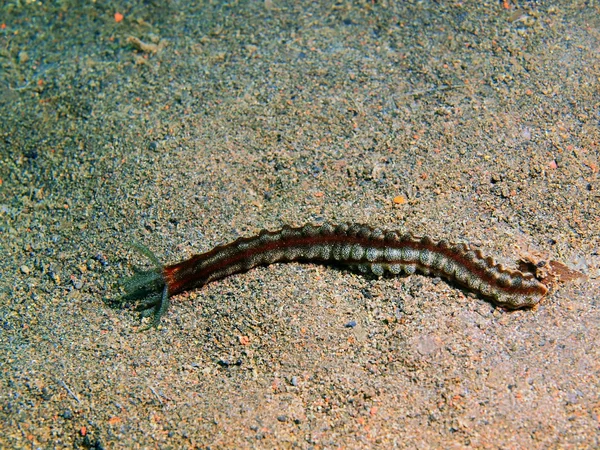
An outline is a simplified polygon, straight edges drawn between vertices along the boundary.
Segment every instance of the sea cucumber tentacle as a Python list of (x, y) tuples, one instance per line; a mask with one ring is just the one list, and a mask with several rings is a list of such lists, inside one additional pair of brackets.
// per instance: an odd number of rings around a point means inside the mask
[[(322, 225), (307, 225), (296, 228), (285, 226), (279, 231), (261, 231), (257, 236), (240, 238), (229, 244), (218, 246), (205, 253), (193, 256), (182, 262), (144, 273), (142, 277), (130, 283), (130, 290), (147, 295), (147, 300), (140, 308), (144, 311), (153, 311), (155, 316), (153, 324), (157, 324), (168, 306), (168, 297), (192, 289), (201, 287), (210, 282), (263, 265), (279, 262), (297, 261), (340, 264), (362, 272), (380, 276), (387, 272), (393, 275), (404, 273), (411, 274), (417, 271), (442, 277), (490, 299), (496, 304), (511, 309), (534, 307), (548, 292), (547, 287), (530, 274), (508, 269), (466, 244), (453, 244), (446, 241), (383, 230), (359, 224), (343, 224), (335, 225), (326, 223)], [(155, 257), (152, 262), (159, 264)]]
[(135, 274), (124, 282), (123, 286), (126, 292), (124, 295), (117, 299), (117, 303), (122, 303), (131, 300), (140, 302), (135, 310), (139, 311), (142, 317), (154, 316), (152, 322), (140, 331), (153, 327), (157, 327), (161, 318), (167, 311), (169, 304), (169, 291), (162, 274), (163, 266), (155, 255), (146, 247), (137, 243), (131, 243), (132, 248), (150, 259), (155, 267), (154, 270), (141, 271), (137, 270)]

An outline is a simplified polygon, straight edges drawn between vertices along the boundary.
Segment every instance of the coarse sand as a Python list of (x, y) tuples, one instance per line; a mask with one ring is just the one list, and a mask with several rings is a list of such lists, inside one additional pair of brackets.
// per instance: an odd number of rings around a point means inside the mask
[[(600, 442), (600, 4), (596, 1), (387, 1), (287, 2), (278, 0), (77, 2), (4, 0), (0, 14), (0, 448), (211, 448), (348, 448), (599, 448)], [(588, 278), (558, 286), (536, 309), (508, 312), (441, 279), (420, 275), (376, 279), (337, 268), (292, 263), (262, 267), (174, 297), (158, 329), (139, 333), (141, 320), (131, 307), (117, 308), (111, 303), (134, 268), (152, 265), (128, 244), (142, 243), (168, 264), (264, 229), (328, 221), (361, 223), (472, 244), (511, 268), (527, 256), (559, 261)]]

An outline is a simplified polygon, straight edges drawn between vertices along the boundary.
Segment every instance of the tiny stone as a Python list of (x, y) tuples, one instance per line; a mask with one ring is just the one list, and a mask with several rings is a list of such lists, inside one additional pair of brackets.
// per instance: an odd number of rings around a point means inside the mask
[(20, 51), (17, 56), (18, 60), (18, 61), (20, 64), (24, 64), (28, 62), (31, 59), (26, 51)]
[(354, 328), (357, 324), (355, 320), (351, 320), (351, 321), (345, 324), (344, 326), (347, 328)]
[(25, 265), (22, 265), (20, 268), (20, 269), (22, 273), (27, 275), (30, 274), (31, 271), (29, 267)]
[(286, 422), (287, 420), (287, 416), (283, 415), (281, 415), (277, 417), (277, 420), (280, 422)]
[(61, 282), (60, 276), (56, 273), (54, 272), (50, 272), (50, 276), (52, 279), (56, 284), (60, 284), (60, 280)]

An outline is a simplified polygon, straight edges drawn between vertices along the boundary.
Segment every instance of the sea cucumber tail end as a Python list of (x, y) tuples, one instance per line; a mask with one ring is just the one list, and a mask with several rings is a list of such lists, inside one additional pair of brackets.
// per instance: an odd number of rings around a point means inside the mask
[(141, 271), (134, 268), (135, 274), (123, 282), (122, 286), (125, 292), (117, 301), (122, 304), (126, 302), (132, 302), (137, 303), (136, 309), (142, 318), (153, 317), (148, 325), (141, 328), (139, 331), (144, 331), (154, 327), (158, 327), (160, 320), (167, 310), (169, 305), (169, 291), (163, 275), (163, 266), (155, 255), (146, 247), (138, 243), (134, 243), (130, 245), (137, 251), (150, 259), (155, 267), (155, 269)]
[(540, 302), (549, 292), (548, 287), (543, 283), (530, 274), (519, 274), (513, 279), (512, 284), (518, 284), (518, 288), (519, 292), (493, 292), (492, 297), (495, 304), (510, 310), (523, 309), (528, 309), (536, 307)]

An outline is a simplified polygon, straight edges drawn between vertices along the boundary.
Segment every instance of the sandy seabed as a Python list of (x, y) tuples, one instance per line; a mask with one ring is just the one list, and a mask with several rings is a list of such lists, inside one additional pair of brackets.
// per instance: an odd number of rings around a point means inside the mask
[[(0, 10), (0, 447), (5, 448), (528, 448), (598, 448), (600, 444), (600, 185), (600, 9), (597, 2), (381, 2), (185, 1), (149, 2), (28, 2), (7, 0)], [(533, 310), (508, 312), (443, 280), (424, 276), (369, 278), (343, 269), (301, 264), (278, 264), (237, 275), (175, 297), (159, 328), (139, 334), (140, 320), (131, 307), (112, 306), (133, 266), (151, 267), (128, 243), (144, 243), (165, 263), (173, 263), (223, 243), (267, 229), (326, 221), (360, 223), (472, 244), (508, 266), (529, 255), (559, 261), (588, 278), (558, 286)]]

